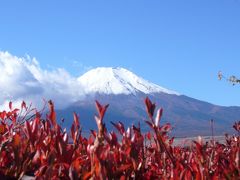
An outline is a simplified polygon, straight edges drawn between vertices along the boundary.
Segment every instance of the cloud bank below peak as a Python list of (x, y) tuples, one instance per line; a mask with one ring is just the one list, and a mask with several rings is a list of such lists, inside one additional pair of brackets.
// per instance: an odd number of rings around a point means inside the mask
[(0, 83), (0, 89), (1, 93), (0, 96), (0, 108), (6, 108), (9, 101), (13, 101), (15, 105), (16, 104), (20, 104), (21, 101), (24, 100), (29, 103), (33, 103), (33, 107), (41, 107), (43, 104), (43, 99), (47, 100), (52, 99), (55, 103), (58, 108), (63, 108), (67, 106), (71, 103), (82, 98), (84, 95), (83, 89), (80, 83), (78, 83), (77, 78), (72, 76), (65, 70), (60, 68), (51, 71), (42, 69), (39, 64), (36, 58), (30, 58), (29, 56), (23, 57), (17, 57), (5, 51), (0, 51), (0, 70), (1, 74)]

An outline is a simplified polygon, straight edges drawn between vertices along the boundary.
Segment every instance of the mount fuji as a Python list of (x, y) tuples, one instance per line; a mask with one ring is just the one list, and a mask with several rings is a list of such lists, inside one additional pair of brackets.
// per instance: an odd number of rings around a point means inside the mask
[(140, 122), (141, 128), (143, 131), (148, 130), (148, 128), (144, 121), (147, 117), (144, 104), (144, 99), (148, 96), (152, 101), (156, 103), (157, 107), (161, 107), (164, 109), (163, 118), (161, 121), (162, 124), (167, 122), (171, 123), (173, 127), (172, 134), (175, 136), (184, 136), (211, 135), (210, 119), (214, 119), (214, 131), (215, 135), (222, 135), (225, 133), (232, 133), (232, 126), (234, 122), (240, 118), (240, 107), (227, 107), (215, 105), (210, 103), (195, 99), (152, 83), (123, 68), (101, 67), (88, 71), (77, 79), (77, 83), (81, 84), (82, 90), (85, 94), (84, 98), (75, 102), (65, 109), (58, 110), (58, 116), (66, 119), (64, 123), (65, 127), (70, 127), (73, 111), (80, 115), (80, 121), (85, 132), (90, 132), (87, 130), (96, 128), (95, 122), (93, 117), (96, 112), (95, 110), (94, 101), (97, 100), (104, 104), (110, 104), (110, 106), (104, 120), (109, 130), (113, 129), (109, 121), (117, 122), (121, 120), (127, 127)]
[(87, 93), (88, 94), (96, 94), (94, 93), (113, 95), (117, 95), (121, 94), (130, 95), (132, 94), (135, 95), (138, 93), (150, 94), (155, 93), (161, 93), (174, 94), (178, 95), (178, 93), (164, 88), (152, 83), (147, 81), (131, 72), (123, 68), (111, 68), (108, 67), (104, 68), (99, 68), (93, 69), (89, 71), (82, 76), (78, 78), (78, 81), (83, 85), (84, 89)]

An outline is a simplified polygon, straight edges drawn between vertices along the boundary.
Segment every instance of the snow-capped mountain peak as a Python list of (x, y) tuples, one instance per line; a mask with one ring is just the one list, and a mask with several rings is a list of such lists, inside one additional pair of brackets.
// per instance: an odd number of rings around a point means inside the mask
[(169, 94), (174, 94), (179, 95), (179, 93), (166, 89), (150, 82), (138, 76), (126, 69), (117, 67), (118, 68), (106, 67), (101, 67), (90, 70), (78, 78), (78, 82), (83, 86), (86, 93), (89, 94), (99, 93), (108, 94), (136, 94), (137, 92), (141, 92), (146, 94), (157, 93), (161, 92)]

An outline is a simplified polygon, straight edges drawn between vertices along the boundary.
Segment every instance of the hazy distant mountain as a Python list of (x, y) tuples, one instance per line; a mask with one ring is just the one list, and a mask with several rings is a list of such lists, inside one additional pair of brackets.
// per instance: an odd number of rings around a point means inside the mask
[(232, 133), (232, 124), (240, 118), (240, 107), (225, 107), (215, 105), (188, 97), (162, 87), (148, 81), (123, 68), (111, 68), (102, 67), (100, 68), (92, 69), (77, 79), (78, 80), (86, 94), (84, 99), (76, 102), (67, 108), (59, 111), (59, 117), (63, 117), (66, 119), (65, 124), (68, 128), (72, 121), (72, 112), (75, 111), (80, 115), (80, 120), (85, 130), (96, 128), (94, 118), (93, 118), (95, 111), (94, 100), (97, 100), (102, 103), (108, 103), (110, 106), (106, 115), (105, 121), (109, 129), (113, 129), (109, 121), (122, 121), (127, 127), (140, 122), (142, 129), (147, 130), (148, 128), (144, 121), (147, 117), (145, 112), (144, 99), (147, 96), (160, 107), (164, 107), (164, 113), (162, 123), (169, 122), (173, 125), (174, 128), (172, 133), (177, 136), (210, 135), (210, 119), (214, 119), (214, 128), (215, 134), (223, 134), (226, 132)]

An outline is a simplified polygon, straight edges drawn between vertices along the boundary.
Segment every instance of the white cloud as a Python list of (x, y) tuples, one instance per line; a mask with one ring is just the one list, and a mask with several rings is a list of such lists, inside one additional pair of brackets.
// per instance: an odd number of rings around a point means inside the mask
[(69, 105), (71, 103), (82, 98), (84, 94), (83, 89), (75, 77), (71, 76), (68, 72), (63, 69), (56, 69), (51, 71), (42, 69), (41, 68), (38, 61), (34, 58), (32, 58), (27, 54), (25, 58), (21, 58), (14, 56), (8, 52), (0, 51), (0, 107), (5, 108), (10, 100), (19, 104), (23, 99), (27, 102), (32, 102), (34, 106), (40, 108), (43, 104), (43, 99), (47, 100), (52, 99), (55, 103), (58, 108), (62, 108)]

